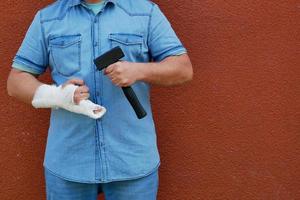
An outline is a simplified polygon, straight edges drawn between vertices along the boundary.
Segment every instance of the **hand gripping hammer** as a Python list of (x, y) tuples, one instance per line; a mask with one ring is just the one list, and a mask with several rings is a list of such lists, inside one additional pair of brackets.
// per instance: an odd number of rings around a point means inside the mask
[[(110, 50), (98, 57), (94, 60), (94, 64), (96, 65), (97, 69), (101, 71), (102, 70), (106, 68), (110, 65), (114, 63), (119, 61), (120, 59), (124, 57), (124, 54), (122, 50), (119, 46), (116, 47)], [(133, 108), (138, 118), (139, 119), (140, 119), (146, 116), (147, 114), (143, 107), (140, 103), (134, 91), (131, 87), (132, 86), (128, 86), (126, 87), (122, 87), (122, 89), (127, 99)]]

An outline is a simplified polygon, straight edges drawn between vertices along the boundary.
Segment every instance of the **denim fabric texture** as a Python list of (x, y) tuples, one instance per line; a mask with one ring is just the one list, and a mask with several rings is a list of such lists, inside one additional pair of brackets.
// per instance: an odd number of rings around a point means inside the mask
[(45, 168), (45, 174), (46, 192), (47, 200), (97, 200), (98, 194), (103, 192), (105, 196), (105, 200), (156, 200), (158, 191), (159, 179), (158, 170), (155, 171), (148, 176), (133, 180), (123, 181), (117, 181), (109, 183), (94, 183), (90, 184), (73, 182), (62, 179), (54, 175)]
[(132, 86), (148, 115), (139, 121), (120, 88), (114, 85), (109, 78), (104, 75), (102, 71), (98, 71), (93, 63), (93, 59), (116, 46), (120, 46), (125, 54), (124, 60), (131, 62), (140, 62), (145, 63), (153, 61), (158, 62), (169, 56), (182, 54), (186, 51), (170, 24), (157, 5), (150, 1), (142, 0), (106, 0), (101, 11), (96, 15), (79, 0), (59, 0), (37, 12), (33, 21), (27, 32), (22, 44), (13, 60), (13, 67), (21, 66), (21, 70), (37, 74), (42, 74), (49, 67), (54, 84), (59, 85), (72, 78), (82, 78), (90, 90), (90, 100), (107, 108), (107, 112), (100, 120), (95, 120), (82, 115), (69, 112), (63, 109), (52, 109), (44, 162), (44, 166), (59, 177), (73, 181), (85, 183), (105, 183), (115, 181), (135, 179), (148, 175), (159, 167), (160, 161), (157, 145), (155, 128), (152, 116), (150, 101), (150, 86), (145, 82), (139, 81)]

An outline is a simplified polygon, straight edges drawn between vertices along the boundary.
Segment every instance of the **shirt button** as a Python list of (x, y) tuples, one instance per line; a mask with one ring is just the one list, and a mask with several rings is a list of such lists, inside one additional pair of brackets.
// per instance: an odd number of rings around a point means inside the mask
[(94, 42), (94, 45), (95, 47), (99, 45), (98, 44), (97, 42)]
[(94, 22), (95, 23), (97, 23), (97, 19), (95, 17)]
[(100, 96), (100, 92), (96, 92), (96, 96), (99, 97)]

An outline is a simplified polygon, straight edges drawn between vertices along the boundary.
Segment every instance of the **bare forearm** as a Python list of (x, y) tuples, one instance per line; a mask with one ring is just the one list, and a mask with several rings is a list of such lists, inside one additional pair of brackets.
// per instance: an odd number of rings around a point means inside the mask
[(185, 54), (178, 56), (171, 56), (166, 58), (162, 61), (157, 63), (136, 63), (124, 61), (115, 63), (109, 66), (105, 70), (105, 75), (107, 75), (116, 86), (123, 87), (129, 86), (133, 84), (137, 81), (144, 81), (153, 84), (161, 85), (166, 86), (177, 85), (191, 80), (193, 76), (193, 72), (192, 65), (189, 58), (187, 54)]
[(9, 95), (14, 97), (21, 101), (26, 103), (31, 104), (32, 99), (36, 90), (42, 83), (39, 81), (37, 79), (34, 75), (14, 69), (12, 69), (9, 75), (7, 82), (7, 90)]
[(178, 56), (173, 56), (169, 57), (158, 63), (137, 63), (141, 66), (139, 66), (140, 70), (140, 76), (139, 80), (141, 80), (149, 83), (154, 84), (165, 86), (177, 85), (191, 80), (193, 75), (193, 71), (191, 63), (189, 58), (185, 53), (184, 55)]

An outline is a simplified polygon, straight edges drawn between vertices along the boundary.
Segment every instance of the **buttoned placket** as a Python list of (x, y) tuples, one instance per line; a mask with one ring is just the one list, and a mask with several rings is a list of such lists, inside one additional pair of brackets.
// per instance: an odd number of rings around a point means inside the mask
[[(101, 118), (95, 121), (95, 141), (96, 145), (95, 154), (95, 179), (102, 182), (107, 180), (107, 173), (106, 156), (105, 151), (104, 134), (103, 130), (102, 119)], [(93, 55), (93, 59), (101, 54), (101, 32), (100, 28), (101, 26), (100, 21), (104, 6), (100, 12), (96, 15), (90, 10), (88, 9), (91, 20), (91, 31)], [(103, 85), (103, 71), (98, 71), (92, 61), (91, 65), (93, 66), (94, 89), (93, 93), (96, 104), (102, 105)]]

